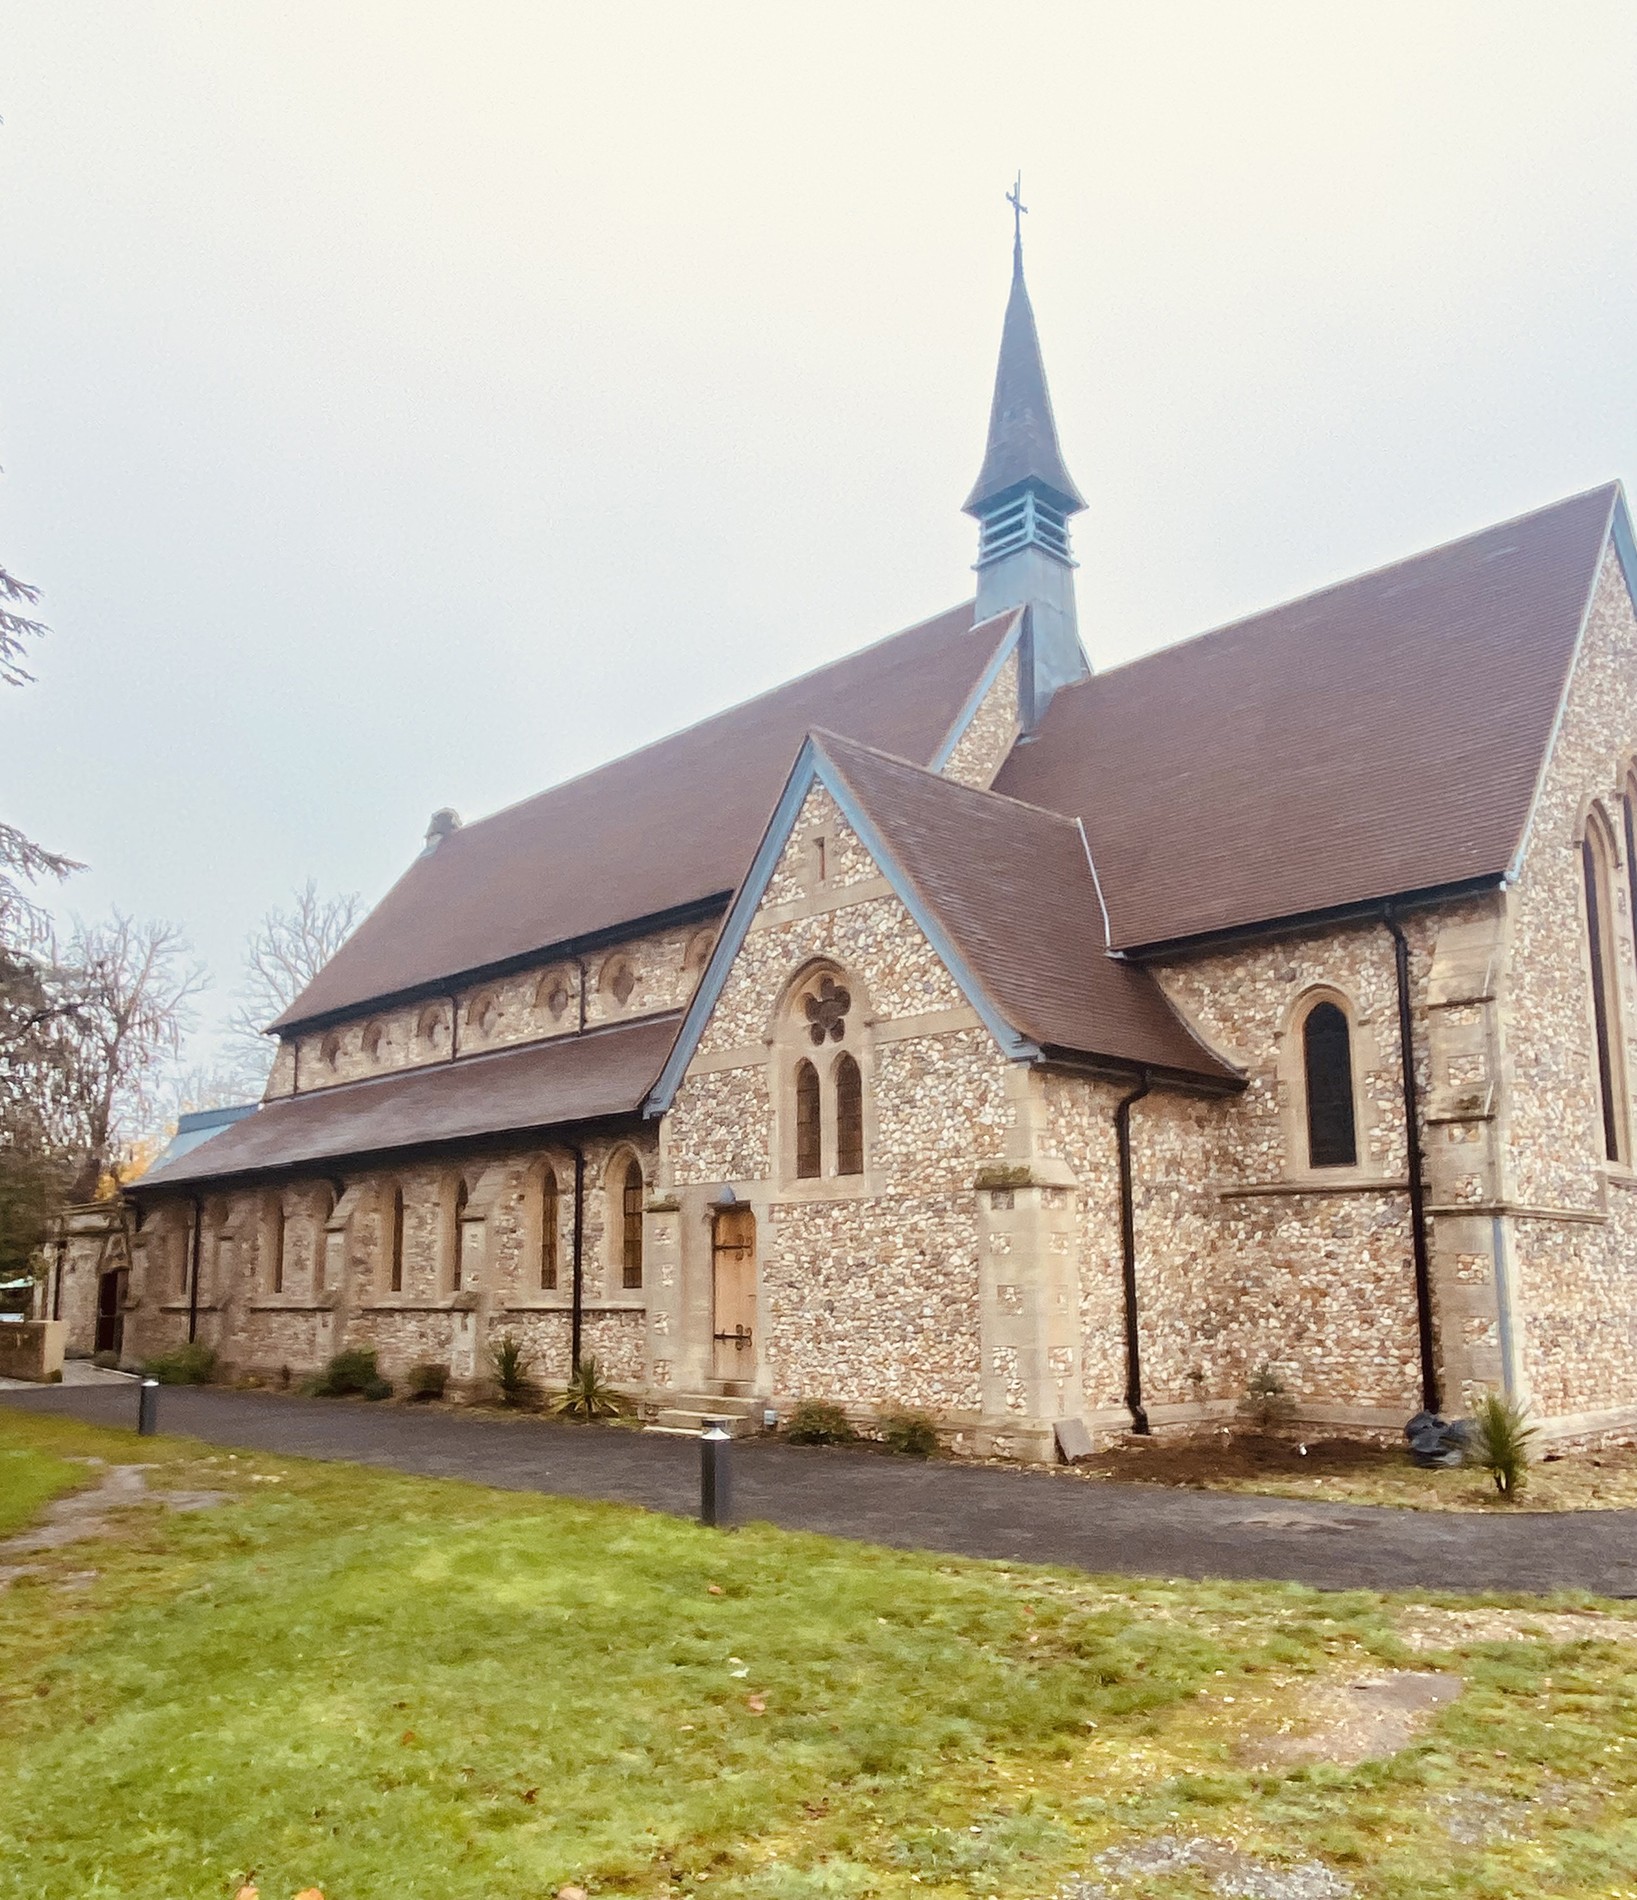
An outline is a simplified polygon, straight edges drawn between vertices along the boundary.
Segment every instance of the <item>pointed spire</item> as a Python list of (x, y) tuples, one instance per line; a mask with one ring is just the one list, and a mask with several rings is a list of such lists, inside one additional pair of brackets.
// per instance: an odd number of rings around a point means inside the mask
[(1013, 195), (1015, 219), (1012, 281), (1004, 322), (984, 461), (976, 483), (962, 510), (981, 517), (997, 502), (1032, 484), (1065, 515), (1080, 511), (1086, 505), (1063, 463), (1053, 416), (1036, 325), (1024, 278), (1021, 241), (1021, 206)]

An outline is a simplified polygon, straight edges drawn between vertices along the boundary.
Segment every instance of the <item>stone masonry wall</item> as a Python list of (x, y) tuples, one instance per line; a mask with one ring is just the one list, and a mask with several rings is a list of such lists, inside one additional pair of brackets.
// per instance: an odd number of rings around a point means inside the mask
[[(570, 1149), (549, 1145), (524, 1152), (473, 1153), (456, 1162), (350, 1174), (332, 1211), (330, 1182), (296, 1179), (280, 1186), (213, 1197), (205, 1203), (200, 1242), (197, 1335), (216, 1350), (226, 1372), (301, 1377), (347, 1346), (374, 1346), (386, 1377), (399, 1380), (422, 1360), (447, 1365), (458, 1383), (488, 1379), (487, 1346), (509, 1330), (530, 1350), (536, 1379), (560, 1384), (569, 1370), (574, 1161)], [(624, 1158), (634, 1153), (651, 1187), (658, 1157), (655, 1131), (647, 1126), (585, 1142), (582, 1352), (595, 1354), (608, 1377), (632, 1385), (644, 1384), (646, 1288), (625, 1289), (619, 1255)], [(145, 1358), (187, 1337), (190, 1203), (158, 1205), (143, 1223), (133, 1289), (141, 1324), (127, 1338), (127, 1358)], [(549, 1164), (556, 1178), (556, 1286), (543, 1286), (543, 1174)], [(403, 1287), (390, 1288), (393, 1187), (404, 1192)], [(453, 1285), (455, 1194), (462, 1178), (468, 1190), (460, 1288)], [(275, 1207), (283, 1205), (283, 1285), (274, 1290)]]
[[(725, 1182), (757, 1213), (762, 1385), (785, 1401), (812, 1395), (867, 1406), (910, 1405), (948, 1414), (975, 1414), (982, 1403), (975, 1171), (1007, 1152), (1015, 1119), (1005, 1059), (826, 792), (811, 791), (704, 1033), (665, 1126), (661, 1189), (680, 1205), (680, 1280), (668, 1337), (708, 1327), (710, 1263), (707, 1196)], [(776, 1126), (798, 1044), (781, 1041), (781, 1007), (794, 977), (819, 958), (837, 967), (853, 999), (842, 1045), (858, 1058), (867, 1082), (865, 1173), (839, 1178), (827, 1154), (824, 1179), (800, 1182), (786, 1173)]]
[[(266, 1093), (269, 1098), (292, 1093), (292, 1081), (304, 1092), (449, 1059), (452, 1002), (446, 997), (365, 1013), (335, 1026), (282, 1041)], [(642, 1017), (686, 1006), (707, 958), (717, 927), (711, 923), (630, 938), (585, 958), (587, 1027)], [(453, 997), (459, 1055), (465, 1056), (577, 1032), (580, 1018), (580, 966), (572, 959), (540, 964), (502, 978), (457, 989)]]
[(942, 769), (943, 775), (966, 785), (987, 791), (1017, 738), (1020, 726), (1018, 651), (1014, 648), (968, 723)]
[(1614, 915), (1607, 921), (1620, 971), (1612, 1031), (1626, 1046), (1628, 1089), (1621, 1110), (1627, 1128), (1637, 1127), (1628, 1084), (1637, 1074), (1637, 970), (1633, 964), (1632, 921), (1620, 800), (1637, 747), (1637, 618), (1613, 549), (1605, 559), (1511, 899), (1512, 959), (1505, 1014), (1511, 1109), (1506, 1158), (1510, 1197), (1517, 1207), (1510, 1238), (1517, 1303), (1515, 1319), (1523, 1383), (1541, 1417), (1592, 1415), (1637, 1406), (1637, 1179), (1629, 1165), (1605, 1160), (1578, 840), (1587, 805), (1599, 799), (1618, 847)]

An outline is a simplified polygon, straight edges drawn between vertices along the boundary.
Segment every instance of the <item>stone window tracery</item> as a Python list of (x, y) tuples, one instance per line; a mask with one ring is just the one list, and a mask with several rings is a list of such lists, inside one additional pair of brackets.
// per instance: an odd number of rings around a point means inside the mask
[(389, 1208), (389, 1291), (402, 1292), (404, 1284), (405, 1207), (402, 1186), (394, 1183)]
[(843, 1176), (861, 1175), (864, 1170), (863, 1096), (861, 1070), (852, 1055), (844, 1051), (837, 1057), (832, 1070), (836, 1109), (836, 1173)]
[(467, 1015), (468, 1027), (474, 1029), (483, 1037), (491, 1036), (499, 1023), (500, 1011), (498, 1000), (493, 991), (484, 991), (469, 1004)]
[(604, 963), (599, 974), (599, 987), (605, 992), (613, 996), (617, 1004), (623, 1008), (629, 1001), (635, 990), (637, 981), (635, 969), (630, 959), (622, 954), (616, 954), (609, 957)]
[(795, 1065), (795, 1173), (799, 1179), (815, 1179), (820, 1176), (822, 1162), (821, 1095), (818, 1071), (810, 1060), (804, 1058)]
[(269, 1283), (272, 1294), (282, 1294), (284, 1290), (285, 1268), (285, 1214), (281, 1195), (274, 1195), (270, 1203), (265, 1231), (270, 1265)]
[(1358, 1164), (1351, 1029), (1346, 1015), (1337, 1003), (1323, 998), (1308, 1009), (1302, 1024), (1303, 1066), (1309, 1166), (1316, 1168), (1349, 1167)]
[(807, 1182), (862, 1176), (865, 1164), (868, 1087), (871, 1059), (867, 1012), (860, 1004), (857, 983), (832, 964), (809, 966), (787, 989), (772, 1024), (777, 1166), (786, 1179)]
[(458, 1183), (454, 1200), (454, 1224), (451, 1269), (452, 1292), (462, 1292), (465, 1282), (466, 1214), (469, 1201), (469, 1190), (465, 1179), (461, 1178)]
[(558, 1284), (559, 1194), (556, 1173), (547, 1162), (542, 1169), (540, 1185), (540, 1288), (545, 1291), (554, 1291)]
[(643, 1231), (642, 1224), (644, 1185), (640, 1166), (634, 1156), (629, 1156), (615, 1174), (616, 1206), (619, 1217), (618, 1229), (622, 1287), (627, 1290), (641, 1289), (643, 1283)]
[(535, 1008), (544, 1010), (553, 1022), (560, 1021), (570, 1004), (571, 994), (567, 973), (561, 969), (554, 969), (547, 972), (541, 979), (535, 995)]

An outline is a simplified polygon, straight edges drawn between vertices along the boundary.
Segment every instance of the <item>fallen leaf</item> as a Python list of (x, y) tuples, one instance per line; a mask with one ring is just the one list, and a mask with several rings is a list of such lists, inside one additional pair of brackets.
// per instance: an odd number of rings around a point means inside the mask
[(747, 1706), (752, 1713), (759, 1715), (764, 1714), (766, 1709), (766, 1701), (764, 1696), (760, 1694), (753, 1694), (747, 1698)]
[(587, 1900), (586, 1890), (582, 1887), (570, 1884), (557, 1889), (556, 1900)]
[(709, 1594), (716, 1596), (723, 1596), (725, 1593), (723, 1587), (716, 1583), (712, 1583), (707, 1586)]
[(324, 1895), (320, 1889), (314, 1887), (303, 1890), (295, 1896), (295, 1900), (324, 1900)]
[(405, 1730), (401, 1737), (401, 1745), (409, 1745), (415, 1743), (416, 1737), (414, 1730)]
[(536, 1804), (538, 1793), (538, 1787), (530, 1787), (522, 1792), (521, 1798), (524, 1803), (531, 1805)]
[(245, 1884), (240, 1888), (235, 1896), (235, 1900), (259, 1900), (259, 1890), (254, 1884)]

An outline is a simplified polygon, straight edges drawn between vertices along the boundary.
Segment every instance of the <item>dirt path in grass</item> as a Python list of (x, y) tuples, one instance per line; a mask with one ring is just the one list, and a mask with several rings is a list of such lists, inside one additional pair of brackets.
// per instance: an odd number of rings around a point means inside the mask
[[(1637, 1596), (1637, 1511), (1600, 1511), (1478, 1516), (1320, 1503), (1096, 1481), (1068, 1482), (1053, 1475), (747, 1440), (733, 1445), (738, 1516), (891, 1546), (1138, 1575), (1287, 1580), (1319, 1587), (1534, 1592), (1576, 1588), (1616, 1596)], [(698, 1452), (690, 1440), (605, 1428), (208, 1388), (166, 1388), (161, 1395), (161, 1429), (224, 1445), (360, 1463), (514, 1489), (627, 1503), (685, 1516), (698, 1509)], [(136, 1394), (127, 1388), (60, 1388), (0, 1395), (0, 1403), (107, 1425), (133, 1425)]]

